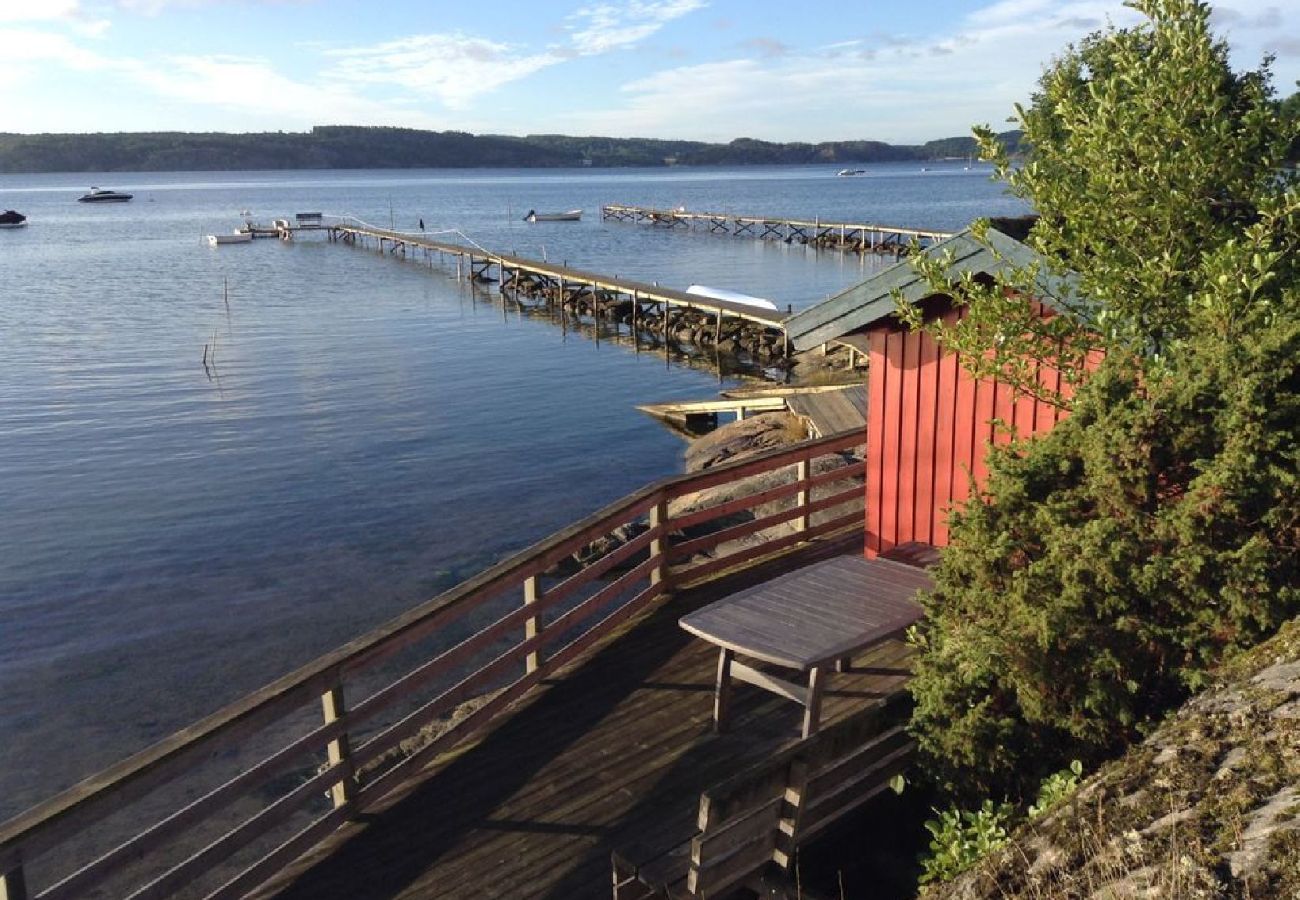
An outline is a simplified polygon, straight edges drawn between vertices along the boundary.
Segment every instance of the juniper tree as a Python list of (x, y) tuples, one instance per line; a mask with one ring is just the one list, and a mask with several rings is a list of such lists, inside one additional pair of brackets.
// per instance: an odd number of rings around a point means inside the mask
[[(1233, 73), (1225, 45), (1209, 32), (1209, 7), (1193, 0), (1139, 0), (1131, 5), (1148, 18), (1141, 26), (1098, 32), (1064, 53), (1047, 70), (1029, 107), (1016, 109), (1031, 150), (1021, 165), (1000, 152), (986, 128), (977, 133), (1000, 176), (1041, 215), (1027, 239), (1070, 292), (1051, 298), (1064, 313), (1046, 320), (1034, 315), (1029, 300), (1049, 282), (1040, 271), (1009, 271), (993, 285), (943, 283), (936, 261), (918, 263), (937, 289), (951, 292), (969, 311), (961, 325), (938, 334), (974, 371), (1032, 384), (1032, 359), (1057, 354), (1080, 383), (1069, 417), (1044, 438), (1014, 443), (991, 454), (986, 490), (956, 514), (919, 637), (914, 728), (933, 770), (951, 786), (1014, 794), (1072, 758), (1097, 758), (1120, 748), (1198, 684), (1225, 651), (1257, 641), (1300, 610), (1300, 204), (1294, 180), (1278, 168), (1296, 127), (1279, 119), (1265, 62), (1256, 72)], [(1107, 353), (1100, 369), (1084, 380), (1077, 356), (1094, 347)]]

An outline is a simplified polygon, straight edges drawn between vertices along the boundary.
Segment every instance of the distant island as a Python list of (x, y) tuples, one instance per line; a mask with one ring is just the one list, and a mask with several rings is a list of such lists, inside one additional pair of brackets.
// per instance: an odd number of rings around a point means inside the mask
[[(871, 140), (777, 143), (742, 137), (725, 144), (691, 141), (551, 135), (510, 136), (388, 127), (318, 126), (304, 132), (222, 133), (159, 132), (60, 134), (0, 133), (0, 173), (159, 171), (204, 171), (266, 169), (371, 169), (509, 167), (629, 167), (842, 164), (972, 157), (978, 152), (972, 137), (952, 137), (915, 145), (895, 145)], [(1020, 131), (1008, 131), (999, 137), (1013, 149), (1019, 148)]]

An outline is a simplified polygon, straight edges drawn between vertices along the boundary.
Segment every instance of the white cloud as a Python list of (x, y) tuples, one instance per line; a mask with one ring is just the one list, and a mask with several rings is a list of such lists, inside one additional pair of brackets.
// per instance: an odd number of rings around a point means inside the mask
[(72, 18), (80, 12), (80, 0), (4, 0), (0, 5), (0, 23), (35, 21), (47, 21)]
[(266, 60), (228, 56), (169, 58), (162, 66), (148, 66), (134, 61), (127, 66), (130, 76), (160, 96), (199, 106), (214, 106), (261, 118), (276, 127), (301, 126), (324, 123), (395, 124), (416, 127), (433, 127), (430, 118), (420, 112), (372, 100), (343, 87), (299, 82), (282, 75)]
[(580, 55), (593, 55), (631, 46), (656, 33), (670, 22), (706, 6), (705, 0), (632, 0), (621, 4), (601, 4), (580, 8), (569, 19), (575, 23), (568, 26), (573, 47)]
[(462, 34), (429, 34), (409, 37), (372, 46), (327, 51), (327, 55), (339, 61), (325, 73), (335, 81), (379, 85), (394, 85), (421, 95), (435, 97), (451, 109), (465, 109), (474, 98), (561, 61), (562, 57), (554, 52), (529, 54), (509, 45)]

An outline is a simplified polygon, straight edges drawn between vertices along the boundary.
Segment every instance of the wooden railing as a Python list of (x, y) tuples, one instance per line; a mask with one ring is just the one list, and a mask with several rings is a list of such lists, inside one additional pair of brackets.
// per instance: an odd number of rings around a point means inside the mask
[[(851, 452), (863, 444), (863, 435), (852, 433), (794, 445), (695, 474), (666, 479), (631, 494), (359, 638), (0, 825), (0, 900), (65, 900), (93, 896), (152, 898), (184, 893), (212, 898), (241, 896), (366, 809), (432, 760), (491, 723), (539, 682), (571, 663), (680, 586), (699, 583), (806, 541), (862, 527), (863, 462)], [(760, 489), (704, 508), (681, 509), (687, 494), (771, 472)], [(636, 535), (566, 578), (553, 572), (565, 559), (628, 525)], [(232, 763), (236, 773), (196, 789), (193, 772), (216, 759)], [(457, 710), (461, 715), (412, 751), (400, 746)], [(746, 521), (708, 530), (722, 516), (750, 515)], [(128, 835), (103, 846), (104, 833)], [(468, 634), (451, 647), (447, 634)]]

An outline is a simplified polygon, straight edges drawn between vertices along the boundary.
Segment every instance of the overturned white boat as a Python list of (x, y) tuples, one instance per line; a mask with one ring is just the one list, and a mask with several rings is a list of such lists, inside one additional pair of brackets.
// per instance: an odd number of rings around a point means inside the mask
[(686, 293), (708, 298), (742, 304), (767, 310), (776, 311), (780, 309), (772, 301), (738, 292), (696, 284), (692, 284), (686, 289)]
[(228, 234), (213, 234), (207, 236), (208, 243), (212, 246), (217, 246), (229, 244), (241, 244), (250, 243), (253, 239), (253, 234), (248, 231), (237, 230)]
[(543, 222), (579, 221), (582, 214), (582, 209), (574, 209), (563, 212), (547, 213), (540, 213), (534, 210), (530, 210), (524, 217), (524, 220), (532, 223)]

